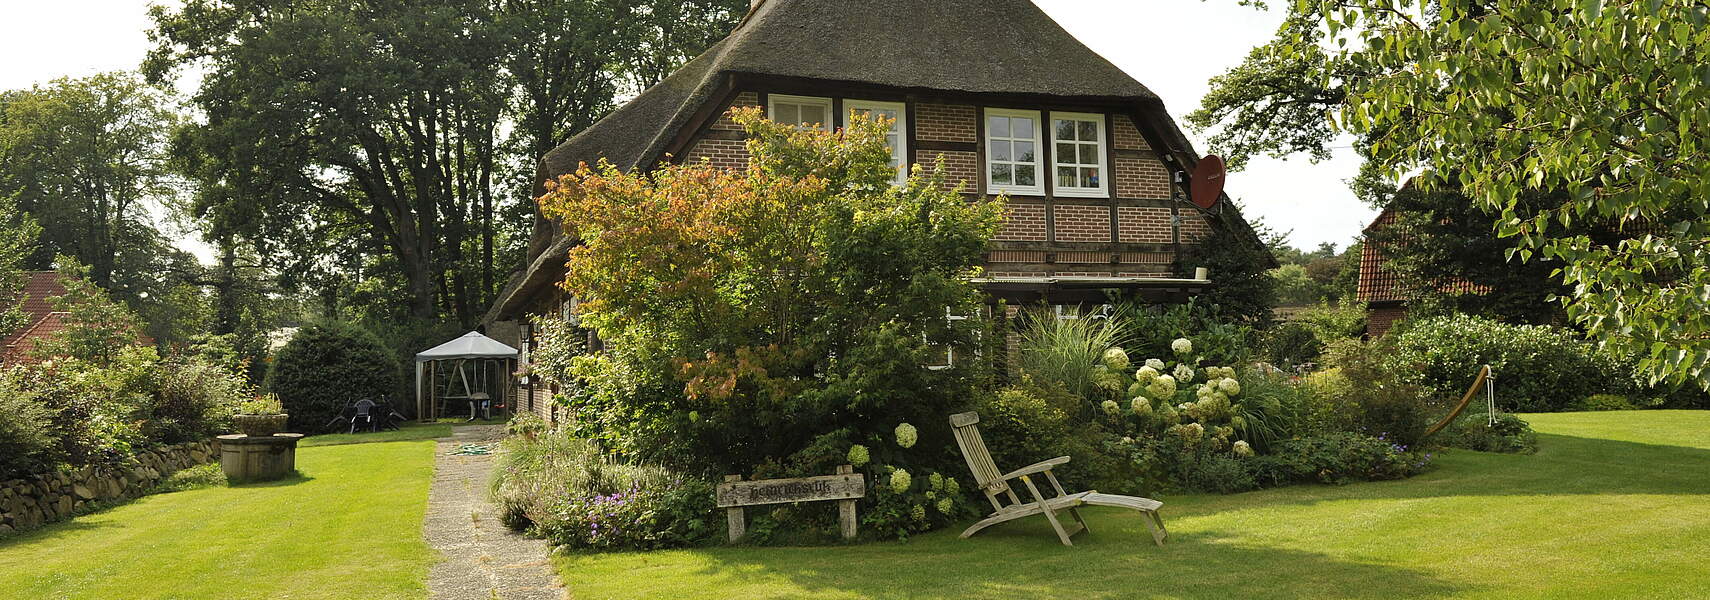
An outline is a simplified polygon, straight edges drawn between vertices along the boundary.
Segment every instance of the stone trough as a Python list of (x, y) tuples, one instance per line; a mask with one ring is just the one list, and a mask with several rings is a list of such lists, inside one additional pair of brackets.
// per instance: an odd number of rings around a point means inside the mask
[(293, 433), (277, 433), (269, 436), (253, 436), (237, 434), (218, 436), (221, 450), (220, 454), (222, 470), (231, 483), (248, 483), (279, 480), (295, 472), (295, 450), (303, 434)]

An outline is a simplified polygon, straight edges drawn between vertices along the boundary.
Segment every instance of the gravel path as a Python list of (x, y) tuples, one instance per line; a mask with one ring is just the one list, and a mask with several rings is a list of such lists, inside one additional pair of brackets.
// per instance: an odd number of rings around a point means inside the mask
[(548, 560), (550, 548), (543, 540), (528, 539), (507, 529), (496, 519), (497, 510), (488, 500), (487, 491), (495, 459), (492, 455), (450, 455), (463, 444), (492, 444), (505, 435), (503, 425), (455, 427), (453, 437), (437, 440), (435, 469), (423, 531), (428, 544), (442, 553), (441, 561), (431, 569), (427, 583), (431, 600), (561, 600), (567, 596)]

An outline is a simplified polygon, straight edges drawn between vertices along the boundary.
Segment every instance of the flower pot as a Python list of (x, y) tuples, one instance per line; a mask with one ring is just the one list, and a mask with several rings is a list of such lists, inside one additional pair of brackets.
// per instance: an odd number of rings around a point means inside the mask
[(238, 414), (233, 417), (234, 426), (241, 432), (246, 435), (258, 437), (267, 437), (283, 431), (287, 426), (288, 414)]

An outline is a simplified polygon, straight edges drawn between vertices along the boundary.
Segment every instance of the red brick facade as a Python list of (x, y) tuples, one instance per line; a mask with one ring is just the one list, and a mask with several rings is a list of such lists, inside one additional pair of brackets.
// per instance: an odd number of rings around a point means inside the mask
[(977, 108), (970, 105), (957, 105), (921, 103), (916, 106), (915, 119), (916, 139), (924, 141), (963, 142), (977, 142)]
[[(988, 274), (1017, 273), (1028, 276), (1059, 274), (1139, 276), (1172, 276), (1174, 248), (1180, 244), (1192, 244), (1210, 234), (1210, 224), (1194, 205), (1170, 200), (1178, 194), (1171, 174), (1128, 115), (1111, 113), (1108, 124), (1110, 199), (1096, 199), (1028, 196), (1011, 197), (1007, 222), (994, 239), (995, 246), (988, 260)], [(976, 194), (983, 190), (983, 150), (980, 123), (983, 107), (968, 103), (924, 100), (910, 103), (911, 160), (930, 169), (941, 160), (947, 174), (946, 190), (961, 185), (963, 193)], [(737, 126), (726, 112), (690, 141), (683, 163), (707, 162), (720, 169), (746, 169), (750, 160)], [(1122, 256), (1145, 256), (1145, 261), (1121, 259), (1121, 267), (1090, 269), (1069, 266), (1067, 256), (1096, 255), (1103, 257), (1093, 262), (1110, 264), (1112, 244), (1130, 246)], [(763, 91), (743, 91), (735, 95), (729, 107), (763, 106)], [(1004, 248), (1032, 244), (1053, 246), (1054, 252), (1004, 252)], [(1090, 245), (1102, 246), (1096, 251), (1077, 248)], [(843, 95), (827, 92), (822, 96), (839, 97)]]
[(1367, 314), (1367, 335), (1373, 338), (1381, 337), (1397, 323), (1407, 317), (1407, 310), (1405, 306), (1397, 303), (1383, 306), (1369, 306)]

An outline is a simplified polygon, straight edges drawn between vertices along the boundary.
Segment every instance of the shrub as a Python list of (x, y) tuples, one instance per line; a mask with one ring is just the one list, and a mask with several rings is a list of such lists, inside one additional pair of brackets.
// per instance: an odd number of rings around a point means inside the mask
[(1363, 480), (1382, 480), (1403, 478), (1421, 471), (1429, 465), (1432, 455), (1407, 448), (1395, 443), (1372, 436), (1350, 432), (1338, 432), (1280, 441), (1275, 453), (1255, 459), (1255, 471), (1259, 480), (1273, 485), (1294, 482), (1315, 482), (1339, 484)]
[(1345, 303), (1337, 304), (1321, 303), (1315, 306), (1305, 309), (1295, 316), (1293, 322), (1301, 323), (1312, 331), (1317, 340), (1326, 345), (1340, 341), (1359, 338), (1366, 330), (1366, 310), (1362, 305), (1355, 303)]
[(1440, 443), (1445, 446), (1486, 452), (1523, 453), (1535, 452), (1537, 448), (1537, 436), (1526, 421), (1514, 415), (1505, 413), (1496, 415), (1494, 422), (1486, 413), (1462, 415), (1450, 424), (1433, 442)]
[(253, 395), (242, 374), (232, 365), (215, 363), (201, 357), (183, 355), (172, 357), (157, 366), (156, 386), (151, 418), (144, 424), (144, 433), (157, 442), (168, 444), (203, 439), (229, 431), (230, 419), (239, 404)]
[(320, 432), (326, 423), (357, 399), (389, 400), (398, 388), (399, 371), (390, 351), (373, 335), (353, 325), (337, 322), (302, 327), (277, 353), (267, 379), (267, 388), (278, 396), (286, 413), (290, 415), (290, 427), (296, 431)]
[(1309, 325), (1296, 321), (1289, 321), (1274, 327), (1265, 334), (1265, 350), (1270, 361), (1282, 368), (1292, 368), (1304, 364), (1317, 362), (1326, 347), (1317, 337)]
[(1390, 335), (1396, 345), (1388, 361), (1394, 367), (1409, 374), (1405, 380), (1423, 387), (1437, 398), (1459, 398), (1471, 384), (1480, 364), (1490, 364), (1497, 379), (1497, 403), (1502, 410), (1516, 412), (1562, 411), (1583, 398), (1600, 393), (1623, 392), (1632, 386), (1631, 369), (1568, 330), (1550, 326), (1512, 325), (1469, 315), (1450, 315), (1409, 322), (1400, 332)]
[(1571, 409), (1581, 411), (1599, 411), (1634, 410), (1640, 408), (1635, 405), (1625, 396), (1617, 394), (1593, 394), (1574, 404)]
[(513, 529), (524, 530), (570, 548), (601, 549), (652, 549), (692, 545), (709, 541), (715, 532), (713, 486), (705, 480), (678, 475), (656, 466), (614, 463), (602, 456), (595, 444), (562, 432), (545, 432), (532, 436), (515, 436), (505, 439), (490, 491), (500, 510), (500, 520)]
[(43, 470), (57, 460), (58, 433), (52, 427), (52, 412), (39, 401), (37, 392), (24, 385), (16, 369), (9, 369), (0, 379), (0, 481)]
[(1433, 423), (1432, 414), (1447, 410), (1448, 400), (1433, 397), (1423, 386), (1411, 382), (1406, 376), (1407, 371), (1391, 360), (1396, 352), (1389, 337), (1367, 343), (1345, 341), (1335, 346), (1334, 361), (1348, 385), (1340, 392), (1345, 395), (1332, 401), (1351, 410), (1356, 419), (1356, 429), (1368, 435), (1379, 437), (1409, 447), (1417, 446), (1426, 429)]
[(50, 426), (59, 442), (58, 459), (76, 465), (114, 463), (151, 443), (141, 426), (149, 421), (153, 386), (158, 358), (151, 347), (127, 346), (107, 356), (102, 364), (71, 358), (49, 361), (21, 368), (17, 373), (21, 385), (38, 393), (38, 399), (52, 415)]

